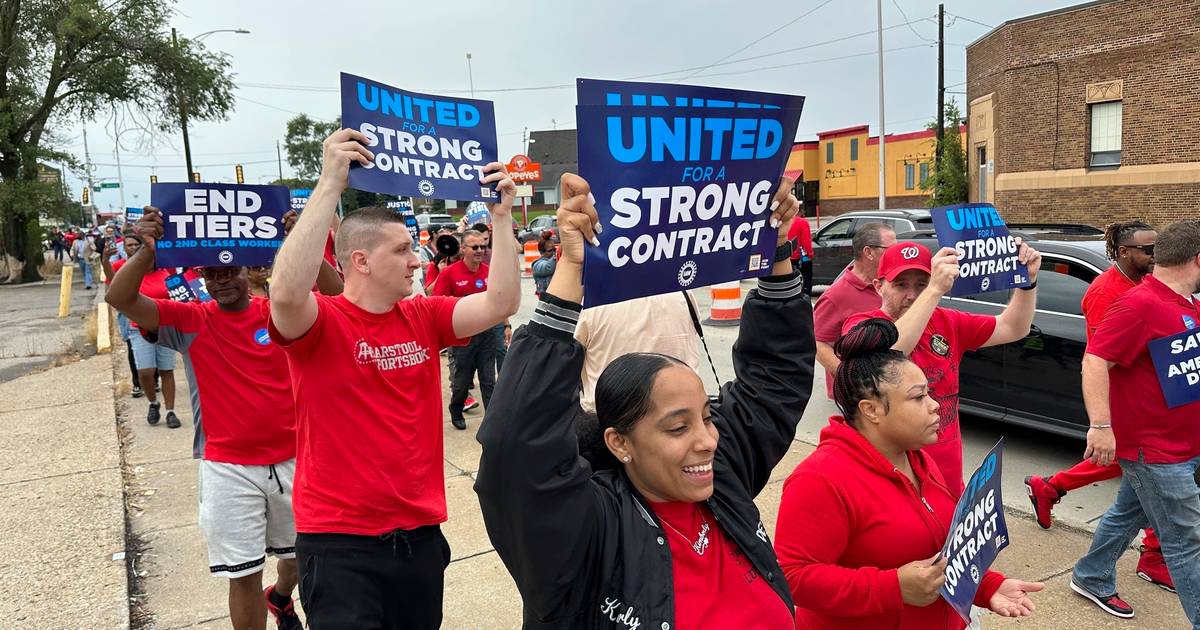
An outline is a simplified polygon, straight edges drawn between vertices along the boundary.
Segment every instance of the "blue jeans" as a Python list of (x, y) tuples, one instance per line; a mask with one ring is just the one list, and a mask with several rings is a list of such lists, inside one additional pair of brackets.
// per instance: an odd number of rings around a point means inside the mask
[(85, 287), (90, 288), (93, 284), (93, 276), (91, 263), (82, 258), (77, 261)]
[(1178, 464), (1148, 464), (1143, 461), (1118, 460), (1123, 473), (1121, 485), (1115, 501), (1099, 522), (1089, 552), (1075, 564), (1073, 580), (1094, 594), (1104, 597), (1116, 592), (1115, 566), (1118, 559), (1129, 547), (1139, 530), (1149, 525), (1155, 529), (1162, 543), (1162, 551), (1181, 603), (1194, 629), (1200, 629), (1200, 483), (1197, 479), (1200, 461), (1199, 457)]

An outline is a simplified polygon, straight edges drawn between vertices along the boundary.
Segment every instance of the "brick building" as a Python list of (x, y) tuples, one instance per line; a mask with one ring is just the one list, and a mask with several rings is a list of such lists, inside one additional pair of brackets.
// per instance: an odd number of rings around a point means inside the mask
[(1010, 221), (1082, 222), (1100, 226), (1117, 219), (1142, 218), (1158, 226), (1180, 218), (1200, 216), (1200, 48), (1200, 3), (1195, 0), (1103, 0), (1007, 21), (967, 47), (968, 150), (971, 201), (992, 201)]

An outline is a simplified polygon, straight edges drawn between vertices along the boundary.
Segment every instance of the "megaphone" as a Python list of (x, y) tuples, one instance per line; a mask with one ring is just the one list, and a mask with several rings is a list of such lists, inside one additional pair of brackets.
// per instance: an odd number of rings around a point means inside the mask
[(435, 248), (438, 254), (445, 258), (452, 258), (458, 255), (460, 248), (460, 244), (458, 240), (454, 235), (444, 234), (436, 238), (435, 243)]

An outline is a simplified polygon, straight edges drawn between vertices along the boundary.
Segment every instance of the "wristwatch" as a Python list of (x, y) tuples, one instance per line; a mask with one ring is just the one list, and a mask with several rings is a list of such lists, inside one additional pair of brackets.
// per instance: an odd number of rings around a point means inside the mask
[(774, 262), (777, 263), (790, 259), (796, 248), (796, 239), (790, 239), (776, 248), (775, 253)]

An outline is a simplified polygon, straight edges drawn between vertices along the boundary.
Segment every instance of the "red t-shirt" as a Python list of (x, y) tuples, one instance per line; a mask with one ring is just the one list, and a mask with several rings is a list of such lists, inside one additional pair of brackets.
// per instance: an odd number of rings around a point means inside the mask
[[(139, 289), (139, 293), (154, 300), (165, 299), (169, 297), (165, 281), (168, 276), (172, 275), (173, 270), (165, 268), (161, 269), (155, 269), (144, 275)], [(121, 259), (112, 263), (114, 275), (125, 265), (128, 259)], [(111, 284), (111, 279), (105, 279), (106, 284)]]
[[(940, 424), (937, 443), (922, 448), (937, 464), (948, 487), (957, 499), (965, 489), (963, 479), (963, 458), (958, 406), (960, 362), (965, 353), (980, 349), (994, 333), (997, 318), (938, 307), (934, 311), (910, 357), (923, 371), (929, 382), (930, 394), (939, 404)], [(882, 309), (869, 313), (861, 313), (848, 318), (842, 330), (846, 333), (859, 322), (874, 317), (890, 318)]]
[(471, 272), (464, 262), (460, 261), (447, 266), (438, 276), (438, 280), (433, 289), (432, 295), (461, 297), (486, 291), (487, 287), (488, 266), (482, 263), (475, 272)]
[(806, 219), (802, 217), (796, 217), (793, 221), (789, 229), (787, 236), (788, 240), (797, 239), (797, 246), (791, 256), (791, 260), (810, 260), (812, 256), (813, 250), (811, 231), (811, 227)]
[(1081, 304), (1082, 311), (1085, 317), (1087, 338), (1092, 336), (1107, 312), (1112, 303), (1123, 294), (1137, 285), (1122, 273), (1117, 265), (1113, 265), (1094, 279), (1084, 294)]
[(398, 302), (390, 311), (379, 314), (367, 312), (340, 296), (316, 295), (318, 310), (316, 321), (304, 336), (290, 341), (283, 339), (272, 323), (269, 336), (286, 350), (297, 409), (297, 462), (293, 490), (293, 505), (297, 532), (373, 535), (445, 522), (446, 518), (443, 454), (441, 377), (438, 353), (442, 348), (467, 342), (455, 337), (451, 320), (456, 299), (418, 296)]
[(295, 404), (286, 356), (281, 348), (269, 338), (267, 327), (270, 313), (269, 300), (253, 296), (248, 308), (238, 313), (222, 310), (216, 301), (186, 303), (163, 299), (156, 300), (159, 316), (158, 344), (183, 352), (191, 367), (193, 406), (192, 410), (197, 432), (194, 456), (211, 461), (245, 465), (270, 465), (293, 459), (296, 453), (295, 424)]
[[(853, 264), (819, 297), (814, 307), (814, 324), (816, 340), (831, 345), (840, 338), (845, 321), (851, 316), (860, 313), (878, 310), (881, 306), (882, 298), (871, 283), (864, 282), (852, 272)], [(827, 396), (832, 399), (834, 373), (826, 372)]]
[[(721, 531), (714, 516), (703, 503), (669, 502), (649, 504), (663, 524), (663, 529), (670, 546), (675, 603), (675, 628), (679, 630), (710, 628), (728, 628), (774, 630), (795, 627), (792, 612), (770, 585), (760, 575), (736, 544)], [(709, 542), (702, 555), (693, 548), (705, 523), (709, 525), (706, 535)]]
[(1123, 460), (1137, 461), (1140, 452), (1147, 464), (1179, 464), (1200, 455), (1200, 401), (1168, 409), (1148, 348), (1149, 342), (1189, 330), (1185, 318), (1200, 323), (1200, 306), (1194, 298), (1185, 298), (1152, 276), (1146, 276), (1140, 285), (1129, 290), (1113, 304), (1088, 343), (1087, 352), (1115, 364), (1109, 371), (1112, 427), (1117, 445), (1116, 455)]

